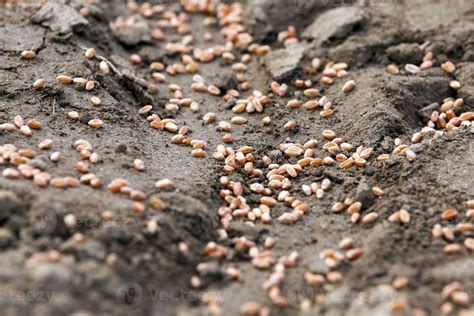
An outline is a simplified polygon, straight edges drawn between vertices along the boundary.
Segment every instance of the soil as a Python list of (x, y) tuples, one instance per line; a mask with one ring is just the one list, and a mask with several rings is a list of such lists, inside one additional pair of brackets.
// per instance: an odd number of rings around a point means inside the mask
[[(152, 40), (148, 34), (160, 16), (145, 19), (129, 11), (125, 2), (72, 0), (56, 8), (55, 1), (42, 5), (35, 2), (0, 4), (0, 123), (13, 121), (15, 115), (40, 120), (44, 126), (29, 137), (0, 130), (0, 145), (11, 143), (19, 149), (35, 148), (36, 155), (29, 163), (56, 176), (79, 176), (74, 166), (80, 158), (73, 145), (78, 138), (88, 140), (102, 159), (90, 169), (102, 179), (103, 187), (97, 190), (85, 185), (70, 189), (40, 188), (28, 179), (9, 180), (0, 176), (0, 306), (3, 315), (211, 315), (203, 294), (216, 292), (223, 315), (238, 315), (243, 303), (254, 300), (269, 308), (272, 315), (391, 315), (393, 301), (406, 301), (405, 315), (421, 309), (429, 315), (441, 315), (443, 286), (458, 280), (474, 302), (474, 255), (465, 247), (459, 255), (446, 255), (442, 250), (449, 242), (432, 236), (432, 229), (446, 208), (457, 208), (460, 216), (444, 225), (451, 227), (474, 219), (465, 217), (467, 200), (474, 198), (474, 126), (466, 126), (425, 139), (412, 147), (417, 159), (411, 162), (401, 155), (377, 162), (376, 156), (393, 151), (396, 137), (409, 144), (412, 134), (427, 124), (426, 107), (450, 97), (464, 99), (465, 105), (456, 112), (474, 111), (474, 3), (467, 1), (430, 0), (348, 1), (242, 1), (245, 25), (257, 43), (270, 45), (272, 52), (264, 57), (253, 55), (246, 76), (253, 89), (242, 93), (246, 98), (255, 88), (270, 96), (271, 101), (263, 113), (243, 114), (249, 123), (231, 128), (235, 139), (230, 147), (253, 146), (256, 159), (268, 154), (276, 164), (296, 163), (298, 159), (285, 157), (276, 147), (282, 143), (318, 140), (317, 155), (324, 158), (322, 130), (329, 129), (353, 145), (375, 148), (366, 168), (339, 169), (338, 165), (306, 168), (292, 183), (291, 194), (308, 202), (311, 211), (293, 225), (283, 225), (275, 219), (289, 208), (281, 203), (271, 211), (274, 219), (269, 225), (256, 220), (254, 226), (236, 218), (229, 226), (227, 239), (219, 240), (220, 221), (217, 211), (226, 202), (219, 196), (224, 163), (211, 158), (224, 133), (215, 124), (202, 124), (202, 116), (215, 111), (219, 120), (229, 121), (235, 115), (221, 97), (191, 91), (192, 74), (169, 76), (156, 94), (147, 87), (152, 81), (149, 64), (157, 60), (168, 65), (182, 60), (179, 55), (166, 53), (165, 42)], [(299, 251), (297, 265), (286, 270), (280, 293), (290, 301), (284, 309), (274, 306), (262, 286), (271, 273), (253, 268), (248, 255), (233, 248), (233, 239), (243, 236), (261, 246), (267, 236), (276, 239), (272, 252), (275, 258)], [(305, 284), (304, 271), (323, 272), (328, 269), (318, 256), (323, 249), (335, 248), (343, 237), (349, 237), (365, 252), (360, 259), (337, 266), (344, 280), (318, 288)], [(179, 126), (188, 125), (191, 137), (207, 141), (207, 158), (192, 157), (190, 147), (170, 143), (171, 133), (153, 130), (137, 111), (148, 103), (161, 118), (175, 118)], [(308, 100), (292, 83), (297, 78), (310, 79), (333, 104), (334, 115), (323, 119), (316, 110), (288, 109), (285, 103), (294, 98)], [(130, 198), (108, 191), (106, 185), (115, 178), (126, 178), (132, 187), (165, 201), (166, 210), (156, 211), (148, 203), (144, 214), (134, 215)], [(349, 76), (325, 87), (318, 83), (322, 73), (307, 75), (303, 70), (315, 57), (349, 64)], [(194, 13), (188, 15), (195, 49), (226, 43), (217, 26), (204, 27), (205, 14)], [(229, 63), (220, 58), (200, 66), (200, 75), (223, 90), (238, 87)], [(362, 213), (377, 212), (380, 218), (372, 224), (352, 224), (346, 214), (334, 214), (331, 205), (348, 197), (364, 200)], [(164, 109), (171, 95), (166, 86), (171, 83), (181, 85), (184, 94), (200, 104), (198, 113), (183, 106), (176, 114)], [(267, 181), (265, 177), (251, 178), (241, 169), (228, 176), (244, 184), (244, 194), (250, 206), (257, 207), (260, 195), (249, 191), (250, 183)], [(328, 178), (333, 184), (323, 199), (303, 196), (300, 186)], [(87, 78), (97, 83), (93, 90), (87, 91), (53, 82), (58, 74)], [(99, 59), (84, 59), (84, 48), (93, 47), (117, 69), (104, 76), (98, 70)], [(119, 16), (132, 17), (143, 20), (138, 29), (112, 32), (109, 25)], [(406, 63), (420, 64), (425, 52), (435, 53), (434, 67), (415, 75), (402, 69)], [(277, 34), (292, 25), (296, 28), (301, 41), (286, 48), (277, 41)], [(205, 246), (214, 240), (230, 250), (224, 260), (214, 260), (204, 253)], [(49, 152), (37, 149), (37, 143), (46, 138), (54, 139), (54, 150), (61, 151), (62, 159), (58, 164), (49, 160)], [(411, 219), (408, 225), (390, 223), (387, 217), (402, 208), (410, 212)], [(274, 96), (269, 85), (275, 78), (290, 85), (289, 92), (285, 97)], [(35, 254), (59, 250), (59, 261), (29, 263)], [(165, 178), (173, 179), (176, 188), (165, 193), (154, 188), (155, 181)], [(387, 286), (397, 276), (409, 277), (409, 285), (398, 292)], [(473, 303), (462, 306), (455, 303), (451, 314), (474, 315)], [(231, 281), (224, 270), (231, 265), (242, 272), (241, 281)], [(299, 306), (304, 299), (314, 300), (316, 294), (325, 294), (325, 301), (306, 308)], [(439, 66), (448, 59), (457, 66), (454, 74), (445, 74)], [(356, 89), (347, 95), (340, 90), (348, 79), (356, 80)], [(93, 130), (86, 123), (97, 116), (104, 121), (104, 128)], [(49, 79), (45, 88), (39, 92), (30, 87), (37, 78)], [(402, 70), (398, 76), (389, 75), (384, 68), (394, 62)], [(145, 160), (146, 170), (140, 173), (131, 166), (134, 159)], [(27, 61), (18, 57), (23, 50), (35, 50), (36, 58)], [(455, 242), (462, 245), (465, 239), (474, 236), (473, 231), (455, 235)], [(63, 219), (69, 214), (76, 215), (77, 227), (69, 228)], [(129, 64), (128, 57), (135, 52), (144, 59), (140, 65)], [(375, 185), (384, 189), (383, 197), (374, 197), (368, 190)], [(82, 117), (77, 123), (67, 119), (68, 111), (78, 111)], [(299, 124), (292, 132), (281, 128), (291, 118)], [(179, 41), (183, 37), (168, 29), (166, 41)], [(190, 277), (198, 275), (203, 285), (197, 289), (190, 285)], [(158, 233), (152, 234), (146, 228), (151, 219), (158, 223)], [(168, 10), (180, 12), (180, 3), (166, 0)], [(114, 219), (105, 223), (102, 218), (103, 211), (113, 211)], [(457, 91), (450, 88), (449, 83), (456, 78), (463, 86)], [(100, 97), (102, 104), (95, 108), (89, 103), (92, 96)], [(81, 232), (86, 239), (78, 244), (72, 236)], [(215, 35), (210, 43), (203, 39), (205, 30)], [(77, 11), (86, 6), (91, 12), (84, 18)], [(196, 266), (205, 261), (210, 265), (199, 273)], [(269, 115), (272, 123), (266, 127), (260, 120)], [(179, 250), (180, 242), (188, 245), (186, 254)], [(238, 58), (246, 51), (242, 48), (235, 53)], [(0, 170), (10, 167), (5, 161)], [(255, 166), (266, 169), (259, 161)]]

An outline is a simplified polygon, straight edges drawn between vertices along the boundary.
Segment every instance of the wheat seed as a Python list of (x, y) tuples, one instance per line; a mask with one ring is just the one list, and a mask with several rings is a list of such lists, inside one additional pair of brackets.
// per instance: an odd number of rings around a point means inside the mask
[(406, 64), (405, 66), (405, 70), (410, 73), (412, 74), (416, 74), (420, 72), (421, 70), (418, 66), (411, 64)]
[(441, 69), (445, 72), (450, 74), (454, 73), (454, 72), (456, 69), (455, 65), (451, 62), (449, 61), (447, 61), (441, 65)]
[(72, 111), (68, 112), (68, 118), (72, 120), (77, 121), (79, 118), (79, 113), (75, 111)]
[(37, 90), (40, 90), (44, 88), (46, 83), (46, 80), (44, 79), (37, 79), (32, 85), (33, 88)]
[(61, 160), (61, 156), (60, 152), (53, 152), (52, 154), (51, 152), (50, 159), (51, 161), (56, 162), (60, 161)]
[(348, 250), (352, 248), (353, 246), (353, 239), (348, 237), (347, 237), (343, 239), (339, 242), (339, 248), (343, 250)]
[(56, 77), (56, 80), (60, 83), (64, 84), (68, 84), (72, 83), (73, 79), (72, 77), (65, 75), (60, 75)]
[(25, 50), (27, 51), (22, 51), (21, 54), (21, 58), (26, 59), (34, 59), (36, 57), (36, 53), (34, 51), (30, 50)]
[(452, 208), (447, 208), (449, 209), (444, 210), (441, 215), (441, 219), (444, 220), (449, 220), (453, 219), (458, 215), (458, 211), (456, 209)]
[(444, 247), (444, 252), (449, 255), (456, 255), (462, 252), (462, 247), (458, 244), (449, 244)]
[(398, 75), (400, 71), (399, 70), (395, 65), (388, 65), (386, 69), (387, 72), (393, 75)]
[(46, 139), (42, 141), (38, 144), (38, 148), (43, 149), (43, 150), (50, 149), (52, 147), (53, 141), (52, 139)]
[(362, 217), (362, 222), (365, 224), (369, 224), (377, 220), (378, 216), (378, 214), (374, 212), (372, 212), (367, 214)]
[(384, 193), (384, 191), (380, 188), (376, 186), (375, 186), (371, 188), (372, 193), (376, 196), (382, 196)]
[(102, 125), (104, 124), (102, 120), (98, 119), (93, 119), (89, 120), (88, 124), (91, 128), (96, 129), (98, 129), (104, 126)]
[(96, 50), (94, 48), (90, 48), (86, 50), (85, 54), (84, 54), (87, 59), (91, 59), (95, 57), (96, 55)]
[(173, 188), (174, 188), (174, 183), (172, 180), (168, 179), (163, 179), (161, 180), (160, 180), (155, 183), (155, 187), (161, 190), (169, 190)]
[(139, 159), (135, 159), (133, 162), (133, 166), (137, 171), (141, 171), (145, 170), (145, 165), (143, 161), (144, 160)]
[(354, 80), (351, 80), (347, 81), (344, 85), (342, 89), (343, 92), (346, 93), (350, 92), (355, 88), (356, 84)]
[(355, 248), (348, 250), (346, 253), (346, 258), (351, 261), (357, 260), (359, 258), (363, 255), (363, 250), (360, 248)]
[(471, 251), (473, 251), (474, 253), (474, 238), (466, 238), (464, 242), (464, 246)]

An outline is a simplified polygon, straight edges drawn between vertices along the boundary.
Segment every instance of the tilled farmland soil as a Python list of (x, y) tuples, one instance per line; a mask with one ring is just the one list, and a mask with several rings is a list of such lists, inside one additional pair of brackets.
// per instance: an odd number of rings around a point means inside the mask
[(259, 0), (236, 3), (205, 1), (168, 1), (152, 3), (83, 0), (38, 2), (0, 0), (0, 271), (0, 314), (10, 315), (474, 315), (474, 125), (474, 2), (458, 0), (311, 1)]

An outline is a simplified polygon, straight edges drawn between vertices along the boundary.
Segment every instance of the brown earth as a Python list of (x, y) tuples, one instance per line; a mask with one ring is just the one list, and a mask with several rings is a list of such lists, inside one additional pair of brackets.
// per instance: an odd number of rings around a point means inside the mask
[[(171, 64), (181, 60), (179, 55), (166, 53), (165, 42), (151, 40), (147, 33), (161, 16), (143, 19), (146, 30), (114, 35), (108, 25), (119, 16), (133, 16), (124, 2), (70, 1), (45, 24), (36, 13), (42, 6), (32, 2), (0, 6), (0, 123), (11, 122), (16, 115), (42, 122), (44, 127), (27, 138), (15, 133), (0, 131), (0, 146), (11, 142), (19, 149), (34, 148), (38, 154), (29, 163), (56, 176), (79, 176), (74, 164), (80, 159), (72, 144), (79, 139), (88, 139), (102, 160), (90, 168), (102, 179), (103, 187), (97, 190), (85, 185), (70, 189), (38, 188), (32, 181), (0, 178), (0, 307), (3, 315), (140, 315), (207, 315), (211, 313), (202, 300), (203, 292), (216, 291), (224, 315), (238, 315), (243, 302), (256, 301), (270, 308), (272, 315), (390, 315), (393, 301), (406, 300), (406, 315), (419, 308), (431, 315), (441, 315), (443, 286), (459, 280), (474, 302), (474, 255), (465, 247), (459, 255), (444, 255), (445, 240), (433, 237), (431, 231), (445, 208), (457, 208), (459, 217), (442, 225), (451, 227), (474, 219), (465, 217), (467, 200), (474, 198), (474, 127), (465, 125), (412, 146), (418, 158), (410, 163), (402, 154), (381, 162), (374, 157), (393, 151), (396, 137), (409, 145), (411, 136), (427, 124), (419, 110), (450, 97), (464, 99), (465, 105), (457, 114), (474, 109), (474, 5), (469, 1), (403, 0), (375, 1), (248, 1), (242, 3), (246, 27), (257, 43), (270, 45), (273, 52), (264, 57), (253, 56), (246, 76), (252, 87), (270, 96), (270, 103), (263, 113), (242, 114), (249, 119), (247, 125), (232, 125), (233, 148), (250, 145), (257, 160), (266, 154), (277, 164), (298, 162), (276, 150), (278, 144), (318, 139), (317, 156), (324, 157), (322, 130), (330, 129), (352, 145), (374, 147), (374, 152), (365, 168), (339, 169), (337, 165), (306, 168), (293, 182), (291, 194), (308, 202), (312, 210), (294, 225), (282, 225), (275, 219), (290, 208), (280, 204), (272, 210), (272, 223), (250, 225), (237, 218), (231, 223), (227, 239), (217, 241), (230, 249), (224, 261), (214, 261), (203, 253), (206, 243), (218, 240), (219, 218), (216, 211), (225, 203), (219, 195), (223, 163), (211, 158), (224, 133), (214, 124), (202, 124), (202, 115), (215, 111), (219, 120), (229, 121), (235, 115), (221, 97), (191, 91), (192, 74), (169, 76), (157, 94), (150, 93), (142, 79), (152, 82), (149, 64), (155, 61)], [(300, 257), (295, 267), (287, 269), (280, 291), (290, 302), (286, 308), (275, 307), (261, 286), (271, 273), (255, 269), (247, 254), (232, 248), (232, 239), (243, 235), (261, 246), (267, 236), (277, 240), (272, 252), (276, 258), (298, 251)], [(325, 273), (328, 269), (319, 257), (320, 250), (336, 247), (343, 237), (350, 237), (365, 253), (355, 262), (345, 262), (336, 269), (344, 275), (341, 283), (317, 288), (304, 284), (304, 271)], [(317, 112), (285, 107), (289, 99), (307, 100), (301, 90), (291, 86), (286, 97), (273, 96), (268, 85), (276, 78), (291, 84), (296, 78), (310, 79), (333, 104), (334, 115), (322, 119)], [(172, 117), (190, 129), (191, 137), (207, 141), (207, 158), (191, 157), (189, 146), (170, 144), (170, 133), (154, 130), (136, 111), (148, 103), (161, 118)], [(148, 205), (144, 214), (134, 215), (131, 200), (107, 190), (106, 185), (114, 178), (124, 178), (149, 197), (158, 195), (168, 206), (161, 212)], [(303, 69), (315, 57), (349, 63), (348, 79), (338, 79), (329, 88), (319, 84), (320, 75), (305, 75)], [(223, 90), (237, 87), (230, 63), (220, 58), (201, 65), (200, 75)], [(372, 224), (352, 224), (347, 215), (331, 213), (331, 205), (348, 197), (364, 200), (362, 213), (377, 212), (380, 218)], [(204, 14), (189, 14), (194, 47), (205, 48), (224, 41), (217, 26), (203, 27)], [(181, 86), (184, 94), (200, 104), (199, 113), (183, 107), (177, 114), (164, 109), (171, 95), (166, 87), (172, 82)], [(436, 54), (433, 68), (414, 75), (402, 70), (398, 77), (384, 71), (388, 64), (420, 63), (426, 51)], [(266, 183), (266, 177), (251, 178), (241, 169), (228, 176), (245, 184), (244, 195), (251, 206), (256, 208), (260, 195), (250, 192), (249, 183)], [(96, 88), (89, 92), (53, 82), (58, 73), (95, 80)], [(300, 186), (328, 178), (334, 183), (323, 199), (303, 196)], [(99, 59), (84, 59), (84, 48), (93, 47), (119, 70), (103, 76), (98, 70)], [(275, 38), (290, 25), (296, 26), (301, 41), (285, 49)], [(58, 262), (26, 264), (35, 253), (56, 250), (62, 255)], [(62, 152), (60, 163), (50, 162), (49, 153), (35, 148), (46, 137), (54, 140), (53, 149)], [(387, 222), (388, 216), (402, 208), (410, 212), (412, 221), (406, 225)], [(177, 184), (173, 192), (161, 192), (154, 188), (156, 180), (170, 178)], [(409, 277), (409, 285), (398, 292), (386, 286), (397, 276)], [(325, 293), (325, 302), (301, 310), (300, 301)], [(473, 303), (463, 306), (455, 305), (451, 314), (474, 315)], [(231, 281), (224, 270), (233, 265), (242, 271), (241, 281)], [(448, 59), (458, 67), (455, 73), (449, 76), (438, 67)], [(48, 79), (47, 87), (39, 92), (30, 87), (37, 78)], [(137, 66), (128, 63), (128, 55), (138, 52), (145, 62)], [(346, 94), (340, 90), (349, 78), (358, 84), (353, 92)], [(97, 130), (87, 127), (88, 120), (100, 117), (105, 126)], [(74, 214), (78, 220), (75, 229), (64, 225), (65, 215)], [(23, 50), (35, 50), (37, 57), (31, 61), (18, 58)], [(190, 277), (198, 274), (203, 284), (201, 290), (190, 287)], [(140, 173), (132, 167), (133, 159), (145, 160), (146, 170)], [(284, 131), (282, 126), (292, 118), (299, 124), (294, 131)], [(455, 242), (462, 245), (465, 239), (474, 235), (473, 231), (455, 235)], [(386, 192), (376, 199), (368, 190), (376, 184)], [(146, 228), (150, 220), (158, 222), (158, 234), (150, 234)], [(114, 220), (105, 223), (100, 216), (106, 210), (114, 211)], [(68, 111), (79, 111), (81, 119), (75, 123), (67, 119)], [(448, 86), (451, 79), (459, 80), (463, 86), (457, 92)], [(180, 12), (179, 2), (167, 1), (167, 9)], [(178, 41), (183, 37), (169, 30), (166, 41)], [(213, 42), (205, 42), (202, 35), (206, 29), (214, 35)], [(85, 6), (91, 10), (84, 20), (76, 11)], [(95, 108), (89, 103), (92, 96), (100, 97), (102, 104)], [(210, 262), (205, 272), (196, 272), (197, 263)], [(73, 241), (73, 235), (79, 232), (86, 238), (81, 244)], [(181, 241), (190, 247), (186, 254), (178, 250)], [(263, 126), (261, 118), (271, 116), (271, 125)], [(255, 166), (267, 170), (264, 164), (256, 161)], [(240, 59), (245, 49), (234, 52)]]

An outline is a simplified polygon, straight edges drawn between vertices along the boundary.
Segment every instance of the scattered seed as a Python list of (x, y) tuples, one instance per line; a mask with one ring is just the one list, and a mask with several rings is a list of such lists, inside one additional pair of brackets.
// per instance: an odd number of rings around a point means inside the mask
[(466, 216), (466, 217), (470, 218), (474, 218), (474, 209), (469, 209), (468, 211), (467, 209)]
[(63, 189), (67, 187), (67, 183), (65, 179), (66, 178), (52, 178), (50, 181), (50, 186), (56, 188), (63, 188)]
[(110, 70), (109, 66), (106, 61), (101, 61), (99, 64), (99, 70), (101, 74), (105, 75), (109, 74)]
[(52, 154), (51, 152), (50, 159), (51, 161), (56, 162), (60, 161), (61, 160), (61, 156), (60, 152), (53, 152)]
[(456, 255), (462, 252), (462, 247), (458, 244), (449, 244), (444, 247), (444, 252), (447, 254), (452, 255)]
[(260, 200), (261, 203), (270, 207), (272, 207), (276, 205), (277, 201), (274, 199), (270, 197), (262, 197)]
[(451, 300), (456, 304), (465, 306), (469, 305), (470, 301), (469, 295), (467, 292), (461, 291), (454, 291), (451, 295)]
[(339, 248), (343, 250), (347, 250), (352, 248), (353, 246), (353, 239), (348, 237), (343, 239), (339, 242)]
[(402, 209), (402, 210), (399, 211), (399, 218), (401, 223), (405, 224), (409, 223), (410, 219), (410, 213), (407, 211)]
[(419, 67), (422, 70), (426, 70), (432, 68), (433, 64), (433, 62), (428, 60), (427, 61), (423, 61)]
[(135, 159), (133, 162), (133, 167), (138, 171), (143, 171), (145, 169), (145, 165), (143, 161), (144, 160), (139, 159)]
[(345, 209), (345, 205), (344, 204), (340, 202), (336, 202), (332, 207), (333, 208), (331, 208), (333, 212), (337, 213), (341, 212)]
[(230, 132), (232, 128), (230, 123), (225, 121), (220, 121), (218, 125), (221, 130), (226, 132)]
[(443, 230), (441, 225), (439, 224), (435, 224), (432, 229), (432, 235), (434, 238), (438, 238), (442, 236), (443, 234)]
[(452, 89), (455, 90), (459, 90), (461, 87), (461, 83), (459, 81), (453, 80), (449, 82), (451, 83), (449, 84)]
[(104, 124), (102, 120), (98, 119), (91, 119), (88, 123), (88, 125), (92, 128), (97, 129), (103, 127), (103, 123)]
[(470, 209), (474, 209), (474, 199), (466, 201), (467, 207)]
[(88, 165), (84, 162), (83, 161), (79, 161), (78, 163), (77, 161), (76, 167), (77, 171), (81, 173), (88, 173), (89, 171)]
[(141, 63), (142, 63), (142, 59), (140, 55), (136, 54), (133, 54), (129, 56), (129, 59), (130, 63), (135, 64), (133, 65), (137, 65)]
[(399, 70), (395, 65), (388, 65), (386, 69), (388, 73), (389, 73), (393, 75), (398, 75), (400, 71)]
[(29, 126), (25, 125), (24, 125), (22, 126), (21, 126), (19, 130), (20, 134), (24, 135), (25, 136), (29, 136), (33, 133), (32, 132)]
[(336, 135), (334, 131), (330, 130), (324, 130), (322, 133), (323, 137), (330, 140), (334, 139), (334, 138)]
[(420, 142), (422, 139), (422, 134), (418, 132), (416, 133), (415, 133), (412, 135), (411, 142), (415, 144), (416, 143)]
[(304, 153), (304, 149), (301, 148), (297, 146), (293, 145), (291, 146), (290, 146), (284, 151), (287, 156), (293, 157), (301, 155)]
[(46, 83), (46, 80), (44, 79), (37, 79), (32, 85), (33, 88), (37, 90), (40, 90), (44, 88)]
[(72, 111), (68, 112), (68, 118), (72, 120), (77, 121), (79, 118), (79, 113), (75, 111)]
[(376, 186), (375, 186), (371, 188), (372, 193), (376, 196), (382, 196), (384, 193), (384, 191), (380, 188)]
[(327, 191), (331, 186), (331, 181), (329, 179), (325, 178), (321, 183), (321, 189), (325, 191)]
[(453, 219), (458, 215), (458, 211), (456, 209), (452, 208), (447, 208), (449, 209), (444, 210), (441, 215), (441, 219), (444, 220), (449, 220)]
[(234, 139), (233, 135), (231, 134), (225, 134), (222, 138), (225, 143), (229, 143), (233, 141)]
[(311, 286), (317, 286), (319, 287), (324, 285), (326, 280), (324, 276), (320, 274), (316, 274), (309, 272), (305, 272), (304, 274), (304, 278), (306, 283)]
[(207, 92), (212, 95), (219, 96), (221, 93), (220, 89), (216, 86), (215, 85), (211, 85), (207, 87)]
[(155, 183), (155, 187), (161, 190), (169, 190), (174, 188), (174, 183), (172, 180), (168, 179), (164, 179), (160, 180)]
[(359, 258), (363, 255), (363, 250), (360, 248), (353, 248), (355, 249), (351, 249), (346, 252), (346, 258), (351, 261), (353, 261)]
[(362, 207), (362, 203), (357, 201), (358, 202), (353, 202), (353, 203), (349, 205), (348, 209), (348, 213), (351, 214), (355, 213), (359, 213)]
[(95, 86), (95, 82), (90, 80), (86, 82), (85, 89), (88, 91), (92, 90), (92, 88), (93, 90)]
[(165, 202), (158, 198), (159, 197), (153, 196), (150, 199), (150, 203), (154, 209), (158, 210), (162, 210), (162, 209), (166, 208), (166, 206)]
[(138, 110), (138, 114), (144, 116), (149, 114), (153, 108), (153, 106), (151, 105), (146, 105), (144, 106)]
[(337, 271), (331, 271), (326, 274), (326, 279), (327, 277), (328, 282), (335, 284), (335, 283), (339, 283), (343, 280), (343, 276), (341, 272)]
[(52, 139), (46, 139), (42, 141), (38, 144), (38, 148), (43, 149), (43, 150), (50, 149), (52, 147), (53, 141)]
[[(349, 158), (340, 163), (340, 165), (339, 165), (341, 169), (347, 169), (353, 166), (354, 162), (353, 158), (351, 158), (353, 157)], [(365, 165), (365, 162), (364, 163)]]
[(308, 196), (312, 194), (313, 193), (310, 186), (308, 185), (302, 185), (302, 190), (304, 194)]
[(450, 74), (454, 73), (454, 72), (456, 69), (455, 65), (451, 62), (449, 61), (447, 61), (441, 65), (441, 69), (445, 72)]
[(296, 121), (292, 120), (285, 123), (284, 128), (286, 130), (292, 130), (296, 128), (297, 126), (297, 125)]
[(287, 106), (287, 108), (294, 109), (299, 108), (301, 106), (301, 102), (299, 100), (295, 99), (288, 101)]
[(367, 214), (362, 217), (362, 222), (365, 224), (369, 224), (377, 220), (378, 216), (378, 214), (374, 212), (372, 212)]
[(244, 117), (238, 116), (236, 116), (231, 118), (231, 123), (237, 125), (242, 125), (247, 123), (247, 119)]
[(14, 123), (16, 127), (20, 128), (24, 125), (24, 121), (22, 117), (18, 115), (17, 114), (14, 118)]
[(465, 247), (471, 251), (474, 251), (474, 238), (466, 238), (464, 242)]
[(85, 54), (84, 54), (86, 58), (91, 59), (95, 57), (96, 55), (96, 50), (94, 48), (90, 48), (86, 50)]
[(11, 168), (7, 168), (2, 171), (2, 176), (7, 179), (18, 179), (20, 176), (20, 172), (15, 169)]
[(271, 123), (271, 118), (268, 116), (267, 116), (263, 118), (262, 121), (263, 125), (267, 126), (268, 125)]
[(412, 74), (416, 74), (420, 72), (421, 70), (418, 66), (411, 64), (406, 64), (405, 66), (405, 70), (410, 73)]
[(92, 98), (91, 96), (91, 101), (94, 106), (98, 106), (101, 104), (101, 100), (98, 97), (94, 96)]
[(196, 148), (198, 149), (193, 149), (191, 153), (193, 157), (204, 157), (206, 156), (206, 152), (202, 149), (200, 148)]
[(21, 53), (21, 58), (26, 59), (34, 59), (36, 57), (36, 53), (34, 51), (30, 50), (26, 50)]
[(392, 281), (392, 285), (396, 290), (400, 290), (407, 287), (409, 283), (409, 279), (406, 277), (397, 277)]
[(56, 80), (60, 83), (64, 84), (68, 84), (72, 83), (73, 79), (72, 77), (65, 75), (60, 75), (56, 77)]
[(33, 129), (37, 130), (42, 128), (42, 123), (34, 119), (32, 119), (27, 122), (28, 128), (29, 126), (32, 130)]
[(354, 80), (351, 80), (347, 81), (344, 85), (342, 89), (343, 92), (346, 93), (350, 92), (355, 88), (356, 84)]

